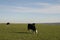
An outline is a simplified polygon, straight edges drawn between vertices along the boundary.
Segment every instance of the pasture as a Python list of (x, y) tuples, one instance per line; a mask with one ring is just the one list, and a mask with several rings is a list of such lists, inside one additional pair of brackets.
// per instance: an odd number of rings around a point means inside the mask
[(38, 31), (38, 34), (36, 34), (32, 33), (27, 30), (27, 24), (12, 24), (8, 25), (4, 24), (0, 24), (0, 40), (60, 40), (60, 24), (36, 24), (36, 27)]

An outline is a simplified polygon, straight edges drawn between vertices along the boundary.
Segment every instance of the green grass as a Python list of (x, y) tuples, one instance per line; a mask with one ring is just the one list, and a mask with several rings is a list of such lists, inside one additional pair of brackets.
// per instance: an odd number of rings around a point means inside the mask
[(4, 24), (0, 24), (0, 40), (60, 40), (60, 25), (58, 24), (36, 24), (36, 27), (38, 31), (38, 34), (36, 34), (28, 32), (27, 28), (27, 24), (12, 24), (8, 25)]

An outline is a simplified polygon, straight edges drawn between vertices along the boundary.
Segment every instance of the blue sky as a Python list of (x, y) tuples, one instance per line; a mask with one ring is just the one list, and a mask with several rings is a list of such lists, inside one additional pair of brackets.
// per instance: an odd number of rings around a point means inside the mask
[(51, 23), (60, 22), (60, 0), (0, 0), (0, 23), (4, 23), (8, 22), (15, 23)]

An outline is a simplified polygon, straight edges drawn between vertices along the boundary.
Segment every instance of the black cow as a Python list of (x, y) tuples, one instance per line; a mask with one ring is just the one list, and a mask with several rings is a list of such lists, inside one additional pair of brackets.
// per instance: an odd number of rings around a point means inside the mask
[(10, 23), (8, 21), (6, 25), (9, 25)]
[(28, 30), (32, 30), (33, 32), (37, 33), (36, 26), (35, 28), (35, 23), (31, 24), (28, 24)]

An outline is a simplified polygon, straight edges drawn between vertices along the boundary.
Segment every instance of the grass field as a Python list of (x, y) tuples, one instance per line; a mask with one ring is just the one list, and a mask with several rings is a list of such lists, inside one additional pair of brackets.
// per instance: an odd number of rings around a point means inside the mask
[(8, 25), (4, 24), (0, 24), (0, 40), (60, 40), (60, 24), (36, 24), (36, 27), (38, 31), (38, 34), (36, 34), (28, 32), (27, 28), (27, 24), (12, 24)]

